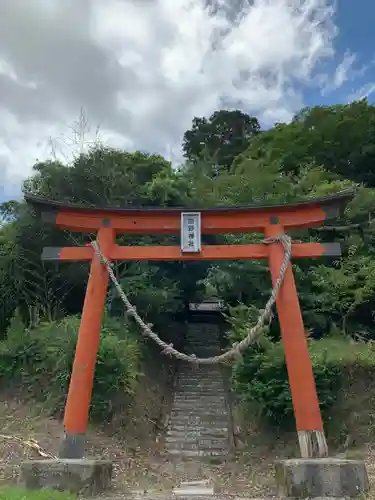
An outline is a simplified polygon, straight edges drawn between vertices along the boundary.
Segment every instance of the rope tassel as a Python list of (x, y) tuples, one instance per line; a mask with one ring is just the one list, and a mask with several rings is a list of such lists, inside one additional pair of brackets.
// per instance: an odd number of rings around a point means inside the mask
[(264, 244), (282, 243), (284, 250), (284, 259), (280, 271), (279, 276), (273, 288), (269, 299), (265, 307), (261, 312), (257, 322), (248, 332), (247, 336), (240, 342), (233, 345), (231, 349), (219, 355), (205, 358), (199, 358), (194, 355), (188, 355), (175, 349), (172, 344), (168, 344), (161, 339), (152, 329), (152, 325), (145, 323), (129, 300), (116, 277), (113, 270), (111, 262), (103, 255), (97, 241), (93, 241), (92, 245), (97, 256), (100, 260), (107, 268), (109, 276), (124, 304), (127, 313), (133, 317), (135, 321), (141, 328), (144, 335), (152, 339), (162, 350), (162, 354), (175, 357), (177, 359), (191, 363), (196, 366), (200, 364), (212, 365), (221, 363), (231, 360), (241, 361), (242, 357), (242, 352), (255, 342), (264, 331), (272, 318), (272, 309), (276, 301), (277, 296), (283, 282), (285, 274), (291, 259), (292, 247), (292, 240), (287, 234), (283, 233), (275, 237), (264, 239)]

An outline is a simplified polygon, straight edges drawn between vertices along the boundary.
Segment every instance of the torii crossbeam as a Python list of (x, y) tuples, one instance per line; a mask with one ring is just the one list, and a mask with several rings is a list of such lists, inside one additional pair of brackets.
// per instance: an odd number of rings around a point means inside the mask
[[(269, 239), (292, 229), (306, 228), (323, 225), (328, 219), (338, 218), (340, 212), (353, 197), (354, 191), (346, 191), (334, 196), (295, 203), (265, 206), (230, 207), (205, 209), (199, 211), (182, 208), (91, 208), (26, 196), (26, 200), (44, 220), (66, 230), (87, 233), (95, 233), (102, 252), (110, 261), (151, 260), (233, 260), (268, 259), (273, 283), (277, 280), (284, 257), (284, 250), (281, 243), (229, 245), (201, 245), (201, 234), (215, 234), (261, 232)], [(92, 246), (81, 247), (45, 248), (42, 257), (45, 261), (91, 261), (91, 269), (87, 287), (64, 419), (64, 439), (60, 451), (60, 458), (82, 458), (84, 451), (84, 440), (87, 426), (96, 359), (108, 285), (108, 271), (95, 255)], [(305, 458), (326, 456), (328, 452), (302, 317), (291, 263), (289, 265), (276, 301), (287, 367), (301, 455)], [(181, 234), (181, 246), (118, 246), (115, 237), (119, 234)], [(341, 252), (339, 243), (292, 243), (292, 258), (339, 256)]]

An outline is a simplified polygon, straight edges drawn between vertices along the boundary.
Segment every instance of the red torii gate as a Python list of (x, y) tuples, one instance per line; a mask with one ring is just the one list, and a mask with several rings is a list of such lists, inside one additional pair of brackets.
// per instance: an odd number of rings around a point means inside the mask
[[(338, 217), (340, 212), (353, 197), (352, 190), (334, 196), (289, 204), (203, 209), (198, 212), (183, 208), (92, 208), (47, 200), (27, 195), (26, 200), (45, 221), (65, 230), (97, 234), (97, 241), (104, 256), (111, 261), (148, 260), (235, 260), (268, 259), (273, 283), (277, 280), (284, 257), (284, 250), (281, 243), (228, 245), (200, 245), (200, 234), (213, 234), (263, 232), (266, 238), (272, 238), (288, 230), (323, 225), (326, 220)], [(92, 261), (82, 314), (77, 345), (64, 416), (64, 438), (60, 451), (60, 458), (83, 458), (86, 433), (97, 352), (99, 347), (101, 326), (109, 280), (107, 268), (100, 262), (91, 246), (84, 247), (44, 248), (42, 259), (48, 261)], [(302, 317), (291, 264), (289, 265), (276, 301), (281, 330), (301, 454), (303, 458), (327, 456), (328, 452)], [(120, 246), (116, 244), (116, 233), (137, 234), (181, 234), (182, 242), (181, 248), (177, 246)], [(340, 243), (292, 243), (292, 258), (331, 256), (341, 256)]]

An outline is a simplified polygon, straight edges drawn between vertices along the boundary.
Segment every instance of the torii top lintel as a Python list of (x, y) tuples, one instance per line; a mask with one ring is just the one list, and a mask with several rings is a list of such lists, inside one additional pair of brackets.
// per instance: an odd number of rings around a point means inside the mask
[(329, 197), (311, 199), (293, 203), (286, 203), (275, 205), (262, 205), (221, 207), (206, 209), (191, 208), (137, 207), (118, 208), (110, 207), (90, 207), (54, 201), (32, 196), (26, 195), (25, 200), (46, 222), (53, 223), (60, 228), (77, 232), (97, 232), (101, 226), (111, 226), (117, 233), (137, 234), (175, 234), (180, 232), (181, 213), (197, 211), (201, 212), (201, 233), (206, 234), (241, 233), (256, 231), (263, 231), (265, 227), (275, 224), (279, 224), (286, 229), (303, 228), (317, 226), (325, 223), (329, 219), (337, 218), (354, 195), (354, 190), (348, 190)]

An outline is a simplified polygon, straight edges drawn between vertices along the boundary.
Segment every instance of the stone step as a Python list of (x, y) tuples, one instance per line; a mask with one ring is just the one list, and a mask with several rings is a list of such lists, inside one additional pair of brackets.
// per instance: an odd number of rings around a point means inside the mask
[(174, 405), (171, 413), (171, 417), (180, 415), (193, 416), (199, 414), (210, 415), (214, 416), (221, 415), (228, 415), (227, 409), (221, 405), (217, 406), (210, 406), (210, 407), (203, 405), (198, 405), (194, 404), (194, 405), (185, 405), (180, 406)]
[(224, 390), (222, 394), (212, 393), (214, 394), (202, 394), (199, 392), (195, 393), (189, 392), (181, 392), (175, 396), (174, 400), (174, 404), (180, 404), (178, 403), (188, 404), (196, 402), (198, 404), (203, 404), (207, 409), (210, 405), (219, 406), (217, 405), (225, 406), (226, 398), (225, 400), (225, 395)]
[(201, 424), (209, 426), (214, 423), (219, 419), (220, 424), (227, 423), (228, 419), (228, 414), (225, 412), (213, 414), (209, 414), (202, 412), (196, 412), (188, 414), (184, 412), (178, 412), (170, 416), (170, 424), (183, 423), (190, 423), (194, 425), (197, 424), (201, 425)]
[(183, 385), (179, 384), (177, 387), (177, 391), (176, 394), (192, 394), (204, 396), (213, 396), (217, 395), (224, 396), (225, 392), (224, 387), (210, 387), (208, 384), (204, 386), (200, 385), (189, 385), (185, 384)]
[(205, 500), (207, 497), (211, 500), (211, 497), (214, 496), (214, 488), (209, 481), (204, 480), (202, 481), (194, 481), (182, 482), (178, 487), (173, 489), (172, 493), (174, 497), (179, 497), (185, 499), (192, 498), (199, 498), (199, 500)]
[(217, 428), (221, 428), (228, 427), (228, 419), (227, 415), (215, 415), (211, 418), (202, 413), (203, 414), (196, 414), (187, 416), (181, 415), (172, 417), (169, 422), (168, 428), (173, 428), (176, 426), (186, 426), (187, 429), (194, 431), (196, 427), (204, 427), (211, 430), (211, 426), (213, 426), (218, 419), (220, 419), (217, 424)]
[(185, 368), (180, 370), (180, 374), (185, 374), (192, 377), (193, 378), (203, 378), (205, 377), (211, 380), (213, 378), (217, 377), (221, 377), (221, 373), (223, 373), (219, 370), (216, 370), (204, 371), (196, 369), (195, 370), (187, 367)]
[(212, 379), (216, 377), (220, 377), (221, 379), (221, 371), (201, 371), (184, 368), (186, 369), (181, 369), (180, 374), (185, 374), (192, 377), (193, 378), (206, 378), (211, 380)]
[(227, 449), (228, 443), (228, 438), (224, 437), (216, 438), (206, 437), (183, 439), (177, 439), (173, 437), (167, 437), (166, 440), (167, 445), (174, 444), (177, 448), (196, 449), (194, 448), (201, 449), (211, 448), (214, 449), (223, 447)]
[(182, 399), (175, 399), (173, 403), (173, 408), (185, 409), (206, 408), (204, 409), (211, 408), (226, 408), (225, 400), (224, 398), (218, 399), (212, 398), (212, 399), (197, 397), (198, 398)]
[(201, 428), (205, 429), (205, 432), (210, 432), (214, 433), (217, 432), (217, 429), (224, 429), (224, 428), (228, 429), (228, 423), (223, 421), (214, 423), (214, 422), (210, 423), (199, 421), (190, 423), (182, 420), (180, 421), (171, 422), (168, 428), (171, 431), (178, 431), (188, 433), (196, 432), (197, 428)]
[(178, 396), (185, 399), (195, 398), (196, 399), (198, 398), (202, 400), (206, 400), (206, 397), (208, 403), (216, 398), (216, 400), (225, 400), (225, 393), (224, 389), (218, 389), (211, 391), (205, 388), (193, 390), (192, 388), (181, 388), (177, 393)]
[(192, 398), (196, 399), (200, 399), (201, 401), (206, 400), (209, 404), (209, 402), (214, 400), (218, 401), (223, 400), (225, 401), (225, 394), (224, 390), (222, 391), (210, 392), (212, 391), (198, 391), (196, 392), (189, 389), (185, 391), (181, 391), (177, 394), (183, 399), (188, 399), (188, 400)]
[(223, 443), (219, 445), (212, 446), (212, 447), (208, 445), (204, 446), (199, 446), (193, 443), (189, 444), (179, 443), (166, 443), (166, 447), (167, 451), (172, 450), (195, 451), (203, 451), (221, 453), (225, 453), (228, 447), (228, 443)]
[(193, 399), (198, 402), (204, 402), (207, 408), (211, 403), (226, 401), (226, 394), (224, 389), (217, 389), (212, 391), (207, 388), (202, 388), (194, 389), (187, 387), (180, 390), (178, 387), (176, 395), (180, 398), (175, 400), (178, 401), (180, 400), (189, 401)]
[(201, 480), (199, 481), (189, 481), (181, 482), (180, 485), (172, 490), (172, 494), (176, 497), (190, 498), (193, 497), (199, 497), (199, 500), (204, 500), (205, 498), (214, 496), (214, 487), (212, 483), (208, 480)]
[(199, 377), (201, 378), (195, 378), (191, 376), (187, 375), (183, 375), (177, 378), (177, 380), (181, 383), (190, 384), (188, 385), (194, 386), (198, 385), (202, 386), (206, 385), (212, 387), (219, 387), (217, 386), (223, 387), (223, 383), (224, 383), (222, 378), (217, 377), (210, 379)]
[(198, 403), (198, 404), (204, 402), (206, 407), (209, 407), (211, 403), (219, 402), (223, 402), (223, 406), (225, 403), (225, 395), (224, 391), (221, 393), (214, 393), (214, 394), (207, 392), (203, 393), (197, 392), (199, 393), (194, 393), (191, 391), (187, 391), (185, 392), (180, 392), (181, 399), (176, 400), (176, 403), (180, 401), (186, 401), (190, 403), (193, 400)]
[(189, 392), (196, 395), (196, 396), (200, 395), (205, 396), (205, 395), (212, 396), (218, 395), (225, 396), (225, 390), (223, 384), (211, 386), (210, 384), (189, 384), (185, 382), (183, 383), (179, 382), (177, 385), (175, 394), (178, 395), (182, 393)]
[(205, 370), (201, 368), (203, 365), (197, 366), (199, 367), (194, 367), (189, 364), (190, 365), (182, 365), (180, 373), (188, 373), (192, 376), (205, 376), (209, 377), (216, 376), (219, 374), (221, 374), (221, 370), (212, 368), (208, 370)]
[(177, 380), (177, 393), (180, 388), (185, 389), (193, 389), (196, 391), (205, 390), (209, 390), (213, 393), (218, 390), (224, 391), (224, 385), (222, 381), (213, 381), (211, 384), (207, 381), (190, 381), (186, 378)]
[(205, 432), (209, 432), (213, 434), (228, 433), (228, 425), (213, 426), (197, 425), (193, 426), (184, 424), (180, 425), (172, 424), (169, 428), (168, 433), (178, 433), (201, 432), (201, 433)]
[(172, 449), (168, 449), (168, 454), (171, 455), (175, 456), (192, 457), (208, 457), (212, 456), (219, 457), (226, 457), (228, 454), (227, 450), (188, 450)]
[(193, 375), (189, 374), (181, 373), (179, 377), (178, 376), (178, 380), (192, 383), (209, 384), (223, 384), (223, 379), (221, 375), (217, 375), (210, 378), (205, 376), (197, 377)]
[(214, 425), (218, 427), (226, 427), (228, 424), (228, 418), (221, 416), (217, 415), (212, 418), (211, 419), (204, 415), (200, 416), (188, 417), (179, 416), (174, 418), (170, 420), (170, 428), (178, 426), (185, 426), (188, 428), (190, 427), (193, 431), (196, 426), (210, 428), (211, 425)]
[(208, 382), (192, 382), (187, 379), (182, 380), (180, 379), (177, 383), (177, 393), (180, 388), (183, 389), (192, 389), (196, 391), (205, 390), (205, 391), (210, 390), (214, 395), (214, 392), (218, 390), (223, 391), (224, 391), (224, 386), (222, 382), (212, 382), (211, 384)]
[(170, 420), (170, 425), (183, 425), (188, 424), (192, 426), (199, 425), (204, 425), (207, 427), (209, 427), (217, 422), (221, 427), (227, 425), (228, 425), (228, 416), (226, 413), (213, 415), (212, 414), (208, 415), (204, 413), (190, 413), (190, 415), (187, 415), (182, 412), (176, 415), (171, 415)]
[(203, 435), (196, 437), (189, 437), (185, 434), (181, 434), (176, 436), (168, 434), (165, 438), (165, 443), (178, 443), (182, 444), (187, 443), (199, 443), (199, 448), (203, 448), (207, 445), (205, 443), (209, 440), (215, 443), (221, 443), (225, 448), (228, 447), (229, 442), (228, 434), (225, 435), (223, 434), (219, 436), (213, 437), (209, 435)]
[(177, 382), (177, 392), (179, 388), (186, 388), (198, 390), (211, 390), (214, 394), (214, 391), (219, 390), (225, 391), (224, 390), (224, 385), (222, 381), (214, 381), (211, 383), (207, 381), (191, 381), (186, 378), (187, 379), (179, 379)]
[(195, 379), (202, 378), (206, 378), (210, 380), (214, 378), (220, 377), (221, 379), (221, 371), (215, 371), (205, 372), (193, 370), (183, 369), (180, 372), (181, 375), (185, 374)]
[(167, 437), (179, 439), (185, 438), (188, 439), (192, 438), (201, 437), (205, 438), (208, 437), (216, 439), (228, 438), (228, 429), (223, 427), (221, 431), (216, 431), (208, 427), (198, 431), (195, 429), (186, 430), (186, 429), (182, 431), (171, 428), (167, 431), (166, 436)]
[(194, 449), (210, 449), (227, 448), (228, 444), (228, 437), (215, 438), (207, 437), (192, 438), (188, 438), (183, 437), (182, 439), (173, 437), (167, 437), (165, 442), (169, 445), (174, 443), (176, 450), (177, 448)]
[(206, 418), (211, 421), (218, 417), (224, 418), (224, 417), (228, 418), (228, 413), (226, 409), (218, 409), (215, 411), (211, 411), (208, 413), (204, 408), (190, 409), (183, 408), (183, 409), (178, 408), (174, 408), (170, 416), (171, 421), (178, 419), (181, 417), (185, 419), (192, 418), (190, 419), (197, 418)]
[(177, 407), (177, 405), (173, 405), (172, 410), (170, 414), (176, 416), (181, 414), (186, 415), (192, 415), (203, 412), (205, 414), (214, 416), (219, 415), (227, 415), (228, 413), (227, 408), (223, 405), (204, 405), (196, 403), (192, 405), (184, 405), (183, 403), (181, 407)]
[(223, 379), (220, 373), (216, 375), (211, 377), (205, 376), (194, 376), (193, 374), (189, 374), (181, 373), (179, 377), (178, 376), (178, 380), (184, 380), (199, 383), (223, 383)]
[(216, 402), (221, 402), (224, 404), (226, 400), (224, 395), (224, 391), (223, 390), (223, 395), (212, 394), (206, 395), (202, 395), (199, 391), (196, 393), (176, 393), (174, 397), (174, 401), (176, 402), (183, 401), (188, 401), (192, 400), (197, 401), (203, 401), (207, 403)]
[(173, 404), (173, 409), (178, 407), (180, 411), (181, 410), (187, 410), (187, 411), (191, 410), (202, 409), (206, 411), (210, 408), (212, 408), (216, 410), (226, 408), (225, 400), (223, 398), (219, 399), (214, 399), (208, 400), (203, 397), (198, 397), (194, 399), (187, 400), (185, 399), (175, 400)]
[(204, 387), (206, 386), (215, 388), (218, 387), (222, 388), (224, 386), (224, 382), (223, 379), (219, 378), (213, 378), (212, 380), (208, 380), (206, 379), (189, 377), (189, 374), (188, 376), (184, 376), (180, 377), (177, 379), (180, 384), (184, 384), (189, 386), (192, 387)]
[(225, 397), (225, 390), (218, 392), (211, 392), (205, 391), (209, 394), (202, 394), (201, 391), (194, 392), (192, 391), (180, 391), (175, 393), (173, 401), (177, 402), (178, 401), (186, 401), (190, 402), (192, 400), (203, 403), (209, 404), (217, 402), (222, 402), (224, 405), (226, 400)]
[(200, 389), (206, 389), (204, 390), (211, 389), (212, 391), (219, 390), (224, 390), (224, 385), (223, 381), (219, 380), (213, 380), (212, 382), (200, 380), (194, 381), (184, 377), (177, 380), (177, 388), (190, 388), (199, 390)]
[(174, 401), (181, 401), (179, 400), (188, 401), (192, 399), (199, 402), (205, 402), (207, 407), (211, 402), (226, 402), (225, 395), (225, 390), (219, 390), (214, 391), (202, 390), (194, 391), (191, 389), (185, 389), (187, 390), (182, 390), (177, 393), (178, 398)]

